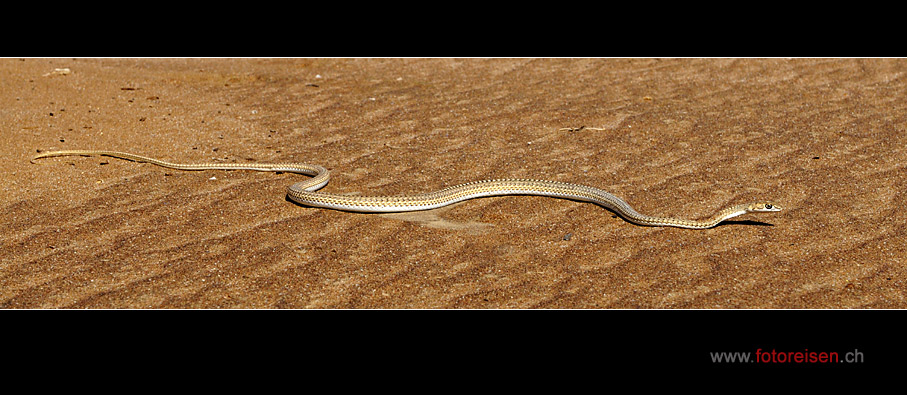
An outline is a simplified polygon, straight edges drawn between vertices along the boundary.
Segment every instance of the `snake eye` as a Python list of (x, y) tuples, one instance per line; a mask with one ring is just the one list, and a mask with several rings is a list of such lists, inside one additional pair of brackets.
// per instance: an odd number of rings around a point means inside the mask
[(772, 207), (772, 205), (770, 204), (765, 204), (765, 208), (767, 209), (771, 209)]

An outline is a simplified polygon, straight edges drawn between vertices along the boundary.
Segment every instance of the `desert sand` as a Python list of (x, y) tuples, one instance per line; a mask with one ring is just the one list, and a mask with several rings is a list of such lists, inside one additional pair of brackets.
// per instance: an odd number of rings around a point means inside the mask
[[(907, 61), (882, 59), (0, 59), (0, 167), (3, 177), (0, 205), (0, 308), (652, 308), (791, 309), (904, 308), (907, 304), (907, 193)], [(748, 214), (707, 231), (637, 226), (594, 204), (535, 196), (491, 197), (420, 213), (364, 214), (301, 206), (286, 199), (286, 187), (305, 176), (243, 171), (185, 172), (105, 157), (63, 157), (29, 161), (38, 152), (59, 149), (104, 149), (130, 152), (176, 162), (298, 162), (324, 165), (334, 174), (324, 192), (369, 195), (414, 194), (487, 178), (540, 178), (595, 186), (620, 196), (642, 213), (698, 219), (734, 204), (768, 199), (785, 207), (780, 213)]]

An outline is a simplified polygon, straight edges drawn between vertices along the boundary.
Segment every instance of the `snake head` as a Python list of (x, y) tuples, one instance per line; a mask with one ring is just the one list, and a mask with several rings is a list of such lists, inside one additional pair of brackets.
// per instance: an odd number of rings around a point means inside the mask
[(746, 211), (749, 212), (775, 212), (783, 210), (781, 206), (773, 203), (761, 202), (756, 202), (758, 203), (753, 203), (747, 206)]

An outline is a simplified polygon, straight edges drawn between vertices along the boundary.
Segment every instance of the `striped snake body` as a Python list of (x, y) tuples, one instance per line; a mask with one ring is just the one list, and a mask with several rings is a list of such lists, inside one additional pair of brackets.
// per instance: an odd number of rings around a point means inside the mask
[(85, 156), (97, 155), (148, 163), (167, 168), (188, 171), (211, 170), (245, 170), (300, 173), (313, 177), (288, 186), (288, 198), (302, 205), (358, 212), (402, 212), (434, 209), (470, 199), (492, 196), (517, 195), (536, 195), (590, 202), (600, 205), (616, 213), (628, 221), (639, 225), (652, 226), (668, 226), (693, 229), (711, 228), (728, 219), (748, 213), (781, 211), (781, 207), (776, 204), (761, 202), (737, 205), (720, 211), (709, 219), (702, 221), (664, 217), (658, 217), (641, 214), (620, 198), (598, 188), (562, 182), (530, 179), (500, 179), (477, 181), (459, 185), (424, 194), (401, 196), (356, 196), (340, 195), (317, 192), (330, 181), (330, 172), (322, 166), (295, 163), (267, 164), (210, 163), (190, 164), (173, 163), (133, 154), (113, 151), (81, 150), (43, 152), (31, 160), (49, 157), (78, 155)]

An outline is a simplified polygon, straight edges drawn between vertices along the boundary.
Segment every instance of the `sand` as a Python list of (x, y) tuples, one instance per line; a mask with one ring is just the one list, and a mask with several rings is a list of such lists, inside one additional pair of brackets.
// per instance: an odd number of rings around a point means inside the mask
[[(907, 61), (875, 59), (0, 59), (0, 174), (4, 174), (0, 207), (0, 307), (5, 308), (790, 308), (904, 308), (907, 304), (907, 213)], [(786, 207), (784, 212), (745, 216), (707, 231), (632, 225), (597, 205), (528, 195), (477, 199), (433, 211), (405, 214), (360, 214), (301, 206), (286, 200), (286, 187), (303, 176), (239, 171), (182, 172), (110, 158), (70, 157), (28, 162), (39, 150), (105, 149), (126, 151), (179, 162), (300, 162), (326, 165), (334, 174), (325, 192), (369, 195), (418, 193), (485, 178), (538, 178), (584, 184), (609, 190), (644, 213), (702, 219), (729, 205), (768, 198)]]

